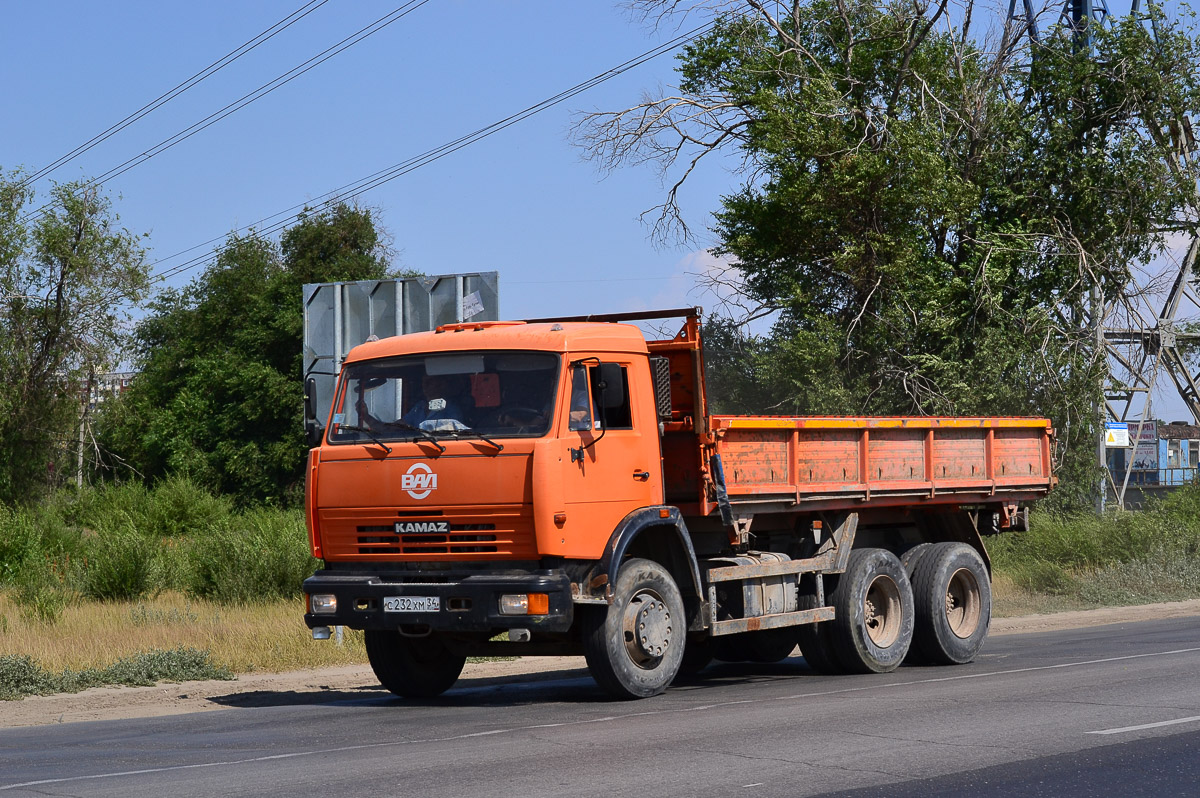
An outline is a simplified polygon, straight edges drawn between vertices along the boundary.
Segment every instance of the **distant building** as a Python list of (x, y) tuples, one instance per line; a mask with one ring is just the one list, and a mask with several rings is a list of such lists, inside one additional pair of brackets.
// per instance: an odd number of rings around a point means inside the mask
[(1159, 442), (1159, 485), (1176, 486), (1196, 481), (1200, 462), (1200, 426), (1179, 422), (1158, 426)]
[[(1137, 492), (1143, 495), (1133, 497), (1134, 505), (1149, 493), (1162, 493), (1167, 489), (1195, 482), (1200, 471), (1200, 426), (1183, 422), (1145, 422), (1140, 442), (1135, 447), (1112, 447), (1107, 450), (1107, 464), (1116, 485), (1120, 486), (1124, 481), (1128, 464), (1132, 461), (1128, 484), (1132, 488), (1147, 488), (1152, 490)], [(1130, 437), (1135, 437), (1135, 425), (1130, 423)]]
[(89, 407), (94, 409), (107, 400), (118, 397), (127, 390), (131, 381), (139, 372), (109, 372), (96, 375), (95, 380), (91, 387), (89, 398)]

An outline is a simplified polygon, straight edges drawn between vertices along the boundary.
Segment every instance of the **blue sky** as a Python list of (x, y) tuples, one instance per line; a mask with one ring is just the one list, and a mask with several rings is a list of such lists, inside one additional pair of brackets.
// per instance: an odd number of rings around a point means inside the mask
[[(611, 0), (430, 0), (403, 18), (233, 115), (105, 184), (125, 227), (147, 237), (154, 262), (314, 198), (508, 116), (674, 38), (676, 28), (651, 29)], [(652, 167), (625, 168), (604, 177), (567, 140), (574, 112), (619, 109), (674, 83), (674, 58), (666, 54), (559, 106), (362, 195), (392, 238), (396, 266), (433, 274), (480, 270), (500, 272), (500, 315), (511, 318), (716, 304), (694, 277), (711, 265), (706, 232), (721, 195), (736, 190), (741, 179), (715, 161), (695, 172), (680, 196), (687, 222), (701, 239), (689, 246), (658, 246), (638, 215), (661, 200), (665, 187)], [(0, 168), (40, 169), (302, 6), (305, 0), (97, 3), (80, 0), (6, 1), (0, 19), (0, 106), (6, 116), (0, 138)], [(197, 86), (49, 176), (60, 181), (99, 175), (216, 111), (400, 6), (403, 0), (330, 0), (302, 20)], [(1184, 417), (1165, 375), (1155, 402), (1159, 416)], [(195, 267), (168, 282), (180, 286), (200, 273)], [(185, 260), (175, 257), (155, 266), (160, 272)], [(1126, 14), (1129, 3), (1113, 3), (1113, 13)]]
[[(676, 36), (675, 29), (652, 31), (613, 2), (431, 0), (398, 21), (226, 119), (104, 184), (126, 228), (148, 236), (153, 262), (315, 197), (506, 117)], [(432, 274), (479, 270), (500, 271), (502, 316), (518, 317), (706, 304), (689, 273), (704, 267), (703, 244), (662, 248), (651, 242), (638, 214), (658, 202), (663, 186), (652, 168), (625, 169), (604, 178), (567, 140), (573, 112), (623, 107), (673, 79), (673, 57), (668, 54), (565, 103), (363, 195), (392, 237), (396, 265)], [(0, 141), (0, 167), (38, 170), (302, 6), (304, 0), (245, 3), (83, 2), (5, 3), (0, 39), (4, 57), (0, 99), (7, 120)], [(279, 35), (50, 176), (59, 182), (103, 173), (288, 70), (401, 5), (401, 0), (331, 0)], [(704, 234), (709, 215), (737, 179), (715, 164), (697, 174), (683, 197), (690, 224)], [(194, 268), (170, 283), (180, 284), (200, 273)]]

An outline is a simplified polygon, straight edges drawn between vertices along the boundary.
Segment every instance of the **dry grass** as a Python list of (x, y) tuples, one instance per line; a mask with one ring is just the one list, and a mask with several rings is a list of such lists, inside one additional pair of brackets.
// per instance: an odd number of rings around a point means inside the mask
[(153, 649), (195, 648), (209, 652), (214, 664), (239, 672), (274, 672), (335, 665), (366, 663), (361, 634), (347, 630), (342, 647), (331, 641), (314, 641), (303, 621), (303, 605), (297, 600), (248, 605), (226, 605), (184, 598), (181, 594), (167, 593), (151, 600), (128, 602), (82, 602), (68, 606), (57, 623), (45, 624), (28, 618), (13, 601), (0, 592), (0, 654), (29, 656), (49, 671), (104, 667), (120, 658)]
[(1084, 603), (1069, 597), (1027, 592), (1017, 585), (1010, 576), (1001, 572), (994, 572), (992, 585), (993, 597), (993, 616), (1001, 618), (1040, 614), (1047, 614), (1092, 608), (1099, 605)]
[[(330, 641), (314, 641), (303, 621), (303, 609), (300, 601), (282, 600), (262, 604), (230, 605), (186, 598), (179, 593), (166, 593), (150, 600), (126, 602), (81, 601), (67, 606), (57, 623), (47, 624), (30, 618), (7, 596), (0, 591), (0, 655), (26, 655), (51, 672), (107, 667), (118, 659), (154, 649), (192, 648), (209, 652), (214, 665), (226, 667), (236, 673), (275, 672), (329, 666), (367, 663), (361, 633), (347, 630), (341, 647)], [(996, 572), (993, 583), (995, 617), (1053, 613), (1100, 606), (1067, 597), (1027, 592), (1004, 573)]]

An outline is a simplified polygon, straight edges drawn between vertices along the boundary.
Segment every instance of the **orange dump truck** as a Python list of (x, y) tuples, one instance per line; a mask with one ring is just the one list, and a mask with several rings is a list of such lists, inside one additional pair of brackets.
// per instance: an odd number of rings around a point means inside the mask
[[(311, 442), (305, 508), (313, 553), (325, 566), (305, 582), (307, 626), (321, 639), (336, 625), (364, 630), (368, 657), (383, 686), (402, 697), (430, 697), (450, 688), (470, 655), (584, 655), (595, 680), (616, 697), (650, 697), (713, 660), (770, 662), (788, 657), (798, 645), (809, 666), (823, 672), (885, 672), (912, 658), (931, 663), (962, 663), (974, 658), (986, 638), (991, 612), (990, 567), (983, 536), (1024, 524), (1023, 505), (1051, 489), (1051, 426), (1045, 419), (722, 416), (707, 412), (698, 308), (617, 316), (455, 324), (363, 344), (352, 350), (342, 365), (327, 424), (314, 419), (311, 382), (306, 422)], [(681, 318), (682, 329), (673, 339), (647, 341), (630, 320)]]

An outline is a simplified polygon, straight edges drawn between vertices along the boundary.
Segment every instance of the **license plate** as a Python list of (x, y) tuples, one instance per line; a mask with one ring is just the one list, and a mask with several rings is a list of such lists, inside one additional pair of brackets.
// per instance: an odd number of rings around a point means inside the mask
[(383, 606), (385, 612), (436, 612), (440, 610), (440, 597), (405, 596), (397, 597), (384, 597)]

